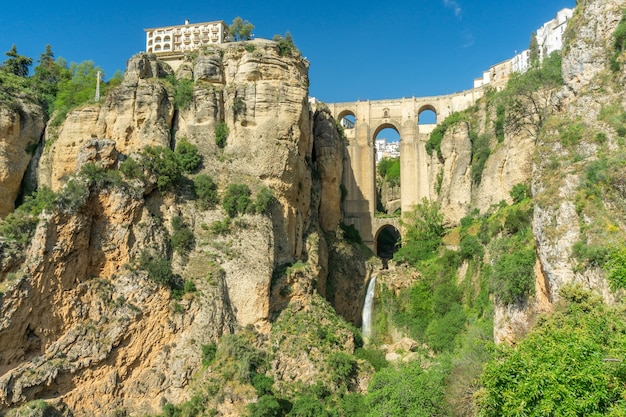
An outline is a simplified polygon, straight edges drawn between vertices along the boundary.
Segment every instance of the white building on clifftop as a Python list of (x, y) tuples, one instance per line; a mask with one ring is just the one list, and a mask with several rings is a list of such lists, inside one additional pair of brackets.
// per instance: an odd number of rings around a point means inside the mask
[[(573, 9), (565, 8), (558, 12), (555, 18), (543, 24), (536, 32), (536, 36), (539, 49), (539, 59), (542, 60), (553, 52), (561, 49), (563, 45), (563, 35), (567, 26), (567, 22), (573, 15)], [(511, 72), (516, 72), (523, 73), (528, 69), (529, 65), (530, 51), (527, 49), (516, 55), (511, 59), (495, 65), (488, 70), (484, 72), (482, 77), (474, 80), (474, 89), (486, 85), (492, 85), (497, 88), (503, 88), (508, 81), (509, 76)], [(508, 68), (503, 72), (504, 67)]]
[(174, 67), (178, 67), (185, 53), (197, 50), (203, 46), (221, 44), (228, 41), (228, 28), (224, 21), (205, 22), (192, 24), (188, 20), (182, 25), (170, 26), (155, 28), (143, 29), (146, 33), (146, 52), (156, 54), (160, 59), (165, 61)]

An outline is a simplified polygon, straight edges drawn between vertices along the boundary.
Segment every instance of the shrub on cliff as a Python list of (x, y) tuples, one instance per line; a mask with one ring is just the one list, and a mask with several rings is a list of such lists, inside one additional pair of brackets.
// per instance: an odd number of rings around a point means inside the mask
[(219, 201), (217, 187), (211, 176), (204, 174), (200, 174), (193, 180), (195, 192), (197, 196), (197, 205), (202, 210), (213, 208)]
[(252, 199), (250, 198), (251, 194), (250, 188), (244, 184), (230, 184), (227, 188), (222, 198), (222, 205), (230, 218), (234, 218), (239, 214), (244, 214), (250, 210), (248, 209), (253, 209)]
[(226, 146), (226, 142), (229, 134), (229, 130), (227, 125), (225, 122), (221, 122), (216, 125), (215, 132), (215, 141), (216, 145), (220, 148), (224, 148)]

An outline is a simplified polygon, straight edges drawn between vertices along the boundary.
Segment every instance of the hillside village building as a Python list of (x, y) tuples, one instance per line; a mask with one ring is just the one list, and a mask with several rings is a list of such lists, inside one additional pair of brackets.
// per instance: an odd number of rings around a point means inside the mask
[(375, 140), (376, 160), (376, 165), (384, 158), (395, 158), (400, 156), (400, 144), (398, 141), (392, 142), (388, 142), (387, 139), (384, 138)]
[(228, 28), (224, 21), (220, 21), (206, 22), (191, 24), (186, 19), (185, 24), (181, 25), (144, 29), (146, 33), (146, 52), (155, 54), (162, 60), (168, 62), (175, 71), (182, 61), (185, 53), (200, 49), (201, 47), (210, 45), (221, 44), (228, 41)]
[[(563, 44), (563, 35), (567, 25), (567, 21), (573, 16), (573, 9), (565, 8), (558, 12), (555, 18), (545, 23), (536, 32), (536, 37), (539, 48), (539, 59), (542, 60), (553, 52), (561, 49)], [(508, 81), (511, 72), (516, 72), (523, 73), (529, 68), (530, 50), (524, 50), (511, 59), (495, 65), (483, 73), (483, 77), (474, 80), (474, 89), (486, 85), (492, 85), (498, 89), (503, 88)]]

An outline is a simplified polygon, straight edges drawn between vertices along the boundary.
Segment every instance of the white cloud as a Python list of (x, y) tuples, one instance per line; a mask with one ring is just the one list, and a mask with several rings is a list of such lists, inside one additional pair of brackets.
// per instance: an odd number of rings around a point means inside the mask
[(460, 18), (462, 14), (462, 9), (459, 3), (455, 0), (443, 0), (444, 6), (448, 8), (452, 9), (456, 17)]

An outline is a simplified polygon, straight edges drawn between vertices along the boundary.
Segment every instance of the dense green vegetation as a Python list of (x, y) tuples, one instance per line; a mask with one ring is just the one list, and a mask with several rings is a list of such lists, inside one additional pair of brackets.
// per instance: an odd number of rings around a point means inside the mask
[(54, 59), (54, 54), (50, 45), (46, 45), (45, 51), (41, 54), (34, 69), (33, 75), (29, 76), (30, 68), (33, 63), (33, 59), (18, 54), (14, 44), (10, 51), (5, 54), (8, 58), (4, 61), (0, 73), (0, 105), (16, 106), (16, 95), (22, 96), (25, 92), (30, 99), (39, 103), (53, 119), (53, 124), (60, 124), (65, 118), (69, 111), (81, 105), (95, 100), (97, 73), (101, 72), (101, 95), (105, 95), (112, 88), (121, 83), (121, 74), (118, 70), (109, 81), (105, 81), (105, 75), (101, 68), (96, 66), (92, 61), (85, 61), (81, 63), (72, 63), (68, 66), (63, 58)]
[(624, 416), (626, 412), (626, 366), (623, 359), (626, 349), (626, 316), (622, 307), (607, 307), (599, 297), (577, 286), (567, 286), (561, 291), (562, 301), (554, 313), (543, 318), (529, 334), (513, 348), (505, 344), (499, 345), (495, 351), (493, 360), (487, 363), (481, 381), (484, 387), (478, 398), (480, 417), (520, 415), (531, 416)]
[(400, 186), (400, 158), (398, 157), (394, 158), (384, 157), (377, 163), (377, 171), (379, 175), (382, 179), (390, 184), (390, 186)]

